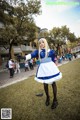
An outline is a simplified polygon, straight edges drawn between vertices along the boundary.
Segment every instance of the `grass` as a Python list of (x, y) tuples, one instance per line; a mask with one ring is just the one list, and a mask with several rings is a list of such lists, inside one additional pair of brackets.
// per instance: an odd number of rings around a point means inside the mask
[[(57, 82), (58, 96), (57, 94), (59, 104), (57, 108), (55, 110), (51, 110), (51, 105), (53, 97), (51, 85), (49, 85), (50, 98), (50, 106), (46, 107), (45, 104), (45, 98), (46, 98), (43, 87), (43, 84), (37, 82), (33, 80), (34, 78), (34, 76), (26, 80), (12, 85), (5, 88), (0, 89), (0, 109), (3, 108), (12, 108), (12, 120), (80, 120), (80, 59), (76, 59), (78, 60), (72, 61), (64, 65), (59, 67), (60, 70), (63, 74), (63, 79)], [(43, 92), (43, 96), (41, 97), (37, 97), (35, 94)]]

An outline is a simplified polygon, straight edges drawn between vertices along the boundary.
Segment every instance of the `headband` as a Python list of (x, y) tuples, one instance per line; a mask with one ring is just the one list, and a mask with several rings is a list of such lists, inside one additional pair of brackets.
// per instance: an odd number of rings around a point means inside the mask
[(39, 41), (43, 40), (43, 41), (47, 39), (44, 38), (40, 38)]

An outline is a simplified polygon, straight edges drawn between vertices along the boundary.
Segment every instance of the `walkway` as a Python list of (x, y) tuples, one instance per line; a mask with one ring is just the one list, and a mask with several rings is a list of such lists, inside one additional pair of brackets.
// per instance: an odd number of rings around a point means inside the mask
[(17, 73), (13, 75), (15, 76), (13, 78), (9, 78), (9, 72), (10, 71), (6, 70), (2, 72), (0, 72), (0, 88), (3, 88), (15, 83), (16, 83), (29, 78), (31, 76), (35, 75), (37, 67), (35, 67), (34, 70), (26, 71), (26, 73), (24, 69), (21, 69), (21, 73)]
[[(16, 74), (15, 73), (14, 78), (9, 78), (9, 71), (7, 70), (3, 70), (5, 71), (1, 70), (0, 71), (0, 88), (3, 88), (15, 83), (22, 81), (29, 78), (31, 76), (35, 75), (36, 73), (37, 67), (34, 67), (34, 70), (26, 71), (26, 73), (24, 69), (21, 69), (21, 73)], [(57, 65), (60, 66), (69, 62), (70, 61), (66, 61), (62, 62), (62, 64)], [(80, 58), (80, 54), (79, 57), (77, 58)]]
[[(34, 67), (34, 70), (26, 71), (26, 73), (24, 69), (21, 69), (21, 73), (16, 74), (15, 73), (14, 78), (9, 78), (9, 71), (5, 69), (0, 71), (0, 88), (3, 88), (15, 83), (22, 81), (29, 78), (31, 76), (35, 75), (36, 73), (37, 67)], [(63, 62), (64, 63), (57, 65), (59, 66), (63, 64), (65, 64), (69, 61), (67, 61)]]

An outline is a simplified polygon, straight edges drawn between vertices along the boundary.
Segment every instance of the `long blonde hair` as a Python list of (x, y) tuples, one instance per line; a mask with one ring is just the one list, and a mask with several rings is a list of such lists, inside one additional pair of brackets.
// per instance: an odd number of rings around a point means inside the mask
[[(44, 50), (45, 48), (45, 57), (48, 57), (48, 54), (49, 46), (46, 39), (45, 38), (41, 38), (40, 40), (39, 38), (38, 45), (40, 41), (44, 41), (45, 46)], [(39, 45), (39, 47), (39, 58), (40, 60), (40, 55), (41, 49)]]

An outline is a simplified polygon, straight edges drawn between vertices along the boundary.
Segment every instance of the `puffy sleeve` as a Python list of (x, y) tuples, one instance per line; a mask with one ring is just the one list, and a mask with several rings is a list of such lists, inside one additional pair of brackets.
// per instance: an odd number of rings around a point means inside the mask
[(31, 58), (37, 58), (38, 56), (38, 50), (35, 50), (35, 51), (31, 53)]
[(55, 62), (55, 51), (54, 50), (50, 50), (49, 55), (49, 57), (51, 57), (53, 62)]
[(35, 51), (30, 54), (29, 54), (25, 56), (26, 58), (26, 60), (28, 60), (32, 58), (37, 58), (38, 56), (38, 50), (35, 50)]

